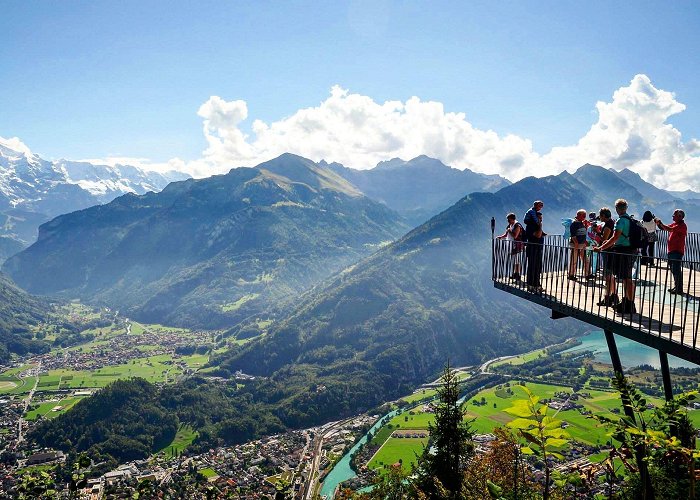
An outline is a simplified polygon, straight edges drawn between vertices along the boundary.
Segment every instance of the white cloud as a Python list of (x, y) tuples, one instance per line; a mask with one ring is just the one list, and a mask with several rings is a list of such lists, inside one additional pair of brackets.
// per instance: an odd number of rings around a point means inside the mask
[(529, 139), (511, 135), (500, 136), (494, 131), (477, 129), (468, 122), (464, 113), (446, 112), (442, 104), (413, 97), (404, 102), (398, 101), (376, 102), (370, 97), (352, 93), (337, 86), (332, 87), (329, 97), (317, 106), (298, 110), (292, 115), (271, 123), (254, 119), (249, 137), (240, 127), (248, 117), (247, 103), (241, 100), (228, 102), (214, 95), (197, 112), (204, 120), (204, 132), (208, 145), (202, 159), (179, 166), (198, 176), (224, 172), (236, 166), (251, 166), (289, 151), (316, 160), (336, 161), (353, 168), (371, 168), (380, 161), (395, 157), (407, 159), (423, 154), (441, 159), (445, 163), (457, 168), (466, 168), (485, 173), (497, 173), (514, 180), (530, 175), (554, 174), (567, 169), (572, 171), (582, 164), (590, 163), (618, 169), (630, 168), (659, 187), (675, 189), (700, 188), (700, 142), (693, 139), (684, 143), (678, 130), (666, 122), (669, 117), (684, 110), (686, 106), (676, 101), (672, 93), (654, 87), (646, 75), (636, 75), (628, 85), (614, 92), (611, 102), (597, 102), (598, 120), (575, 145), (556, 147), (543, 156), (535, 152)]
[(674, 189), (700, 188), (700, 162), (698, 141), (693, 139), (683, 144), (681, 133), (667, 122), (668, 118), (685, 110), (685, 105), (676, 101), (673, 93), (655, 88), (646, 75), (636, 75), (628, 87), (623, 87), (614, 92), (612, 102), (597, 102), (596, 107), (600, 118), (574, 146), (555, 148), (541, 159), (548, 171), (556, 172), (566, 168), (571, 170), (582, 163), (591, 163), (619, 169), (628, 168), (638, 173), (646, 180), (660, 187)]

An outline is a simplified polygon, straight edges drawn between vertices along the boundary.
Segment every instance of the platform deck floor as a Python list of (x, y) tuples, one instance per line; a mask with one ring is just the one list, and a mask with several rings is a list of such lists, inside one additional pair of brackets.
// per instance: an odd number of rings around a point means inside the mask
[[(700, 273), (683, 267), (685, 295), (670, 294), (669, 290), (675, 285), (669, 269), (665, 267), (654, 267), (640, 266), (635, 274), (635, 306), (638, 313), (621, 315), (611, 307), (598, 305), (605, 293), (605, 281), (601, 272), (597, 272), (595, 280), (586, 280), (581, 272), (575, 281), (569, 280), (567, 271), (544, 271), (541, 276), (542, 292), (531, 292), (548, 300), (616, 322), (638, 328), (641, 333), (658, 336), (677, 342), (692, 348), (699, 346), (700, 342), (697, 338), (700, 327)], [(526, 291), (531, 291), (523, 282), (518, 282), (508, 277), (496, 279), (503, 284)], [(618, 296), (622, 297), (622, 284), (617, 283)]]

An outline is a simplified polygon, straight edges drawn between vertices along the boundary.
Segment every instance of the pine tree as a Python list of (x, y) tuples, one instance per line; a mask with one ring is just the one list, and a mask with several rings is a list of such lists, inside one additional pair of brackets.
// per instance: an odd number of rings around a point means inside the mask
[(448, 361), (441, 378), (441, 386), (437, 389), (438, 401), (435, 410), (435, 424), (429, 424), (430, 441), (419, 460), (416, 471), (418, 476), (417, 487), (431, 498), (459, 498), (465, 469), (474, 452), (473, 437), (473, 432), (470, 427), (470, 422), (464, 419), (466, 411), (462, 409), (459, 401), (460, 389), (458, 380)]

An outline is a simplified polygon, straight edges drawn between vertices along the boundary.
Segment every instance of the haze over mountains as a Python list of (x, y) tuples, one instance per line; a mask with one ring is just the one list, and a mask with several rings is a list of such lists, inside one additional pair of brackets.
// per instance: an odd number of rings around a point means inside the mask
[(59, 217), (41, 226), (37, 243), (7, 261), (4, 267), (21, 286), (34, 293), (61, 295), (114, 306), (144, 321), (204, 327), (232, 326), (245, 317), (264, 313), (269, 316), (284, 301), (403, 234), (408, 228), (397, 213), (366, 197), (341, 177), (303, 158), (287, 154), (253, 168), (233, 169), (226, 175), (169, 184), (161, 193), (123, 196), (109, 203)]
[(159, 191), (171, 181), (186, 179), (187, 175), (175, 171), (164, 174), (145, 171), (136, 167), (125, 165), (110, 166), (64, 160), (52, 162), (47, 161), (25, 149), (19, 149), (9, 141), (0, 140), (0, 261), (30, 244), (36, 239), (38, 226), (58, 215), (104, 203), (126, 193), (144, 194), (149, 191)]
[(369, 197), (382, 202), (405, 217), (411, 226), (417, 226), (448, 207), (466, 194), (473, 192), (493, 192), (510, 184), (509, 180), (497, 175), (487, 175), (473, 172), (469, 169), (459, 170), (447, 166), (439, 160), (422, 155), (408, 161), (396, 158), (378, 164), (374, 169), (360, 170), (348, 168), (336, 163), (320, 162), (350, 182)]

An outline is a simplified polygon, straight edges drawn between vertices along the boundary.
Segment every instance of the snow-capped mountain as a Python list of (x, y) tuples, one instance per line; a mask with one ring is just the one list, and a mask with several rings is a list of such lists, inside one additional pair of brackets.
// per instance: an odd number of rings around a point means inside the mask
[[(20, 140), (0, 138), (0, 238), (14, 240), (24, 247), (36, 240), (38, 226), (58, 215), (100, 204), (108, 203), (115, 198), (127, 193), (143, 194), (149, 191), (160, 191), (171, 181), (187, 179), (188, 175), (178, 172), (159, 173), (146, 171), (137, 167), (126, 165), (113, 166), (63, 160), (53, 162), (45, 160), (33, 153)], [(9, 255), (1, 249), (17, 247), (9, 244), (0, 246), (0, 262)]]
[(116, 197), (129, 192), (139, 194), (143, 194), (149, 191), (157, 192), (161, 190), (169, 183), (176, 180), (184, 180), (190, 176), (177, 172), (171, 172), (164, 174), (151, 171), (146, 171), (134, 166), (118, 164), (114, 166), (98, 165), (86, 162), (77, 162), (65, 160), (60, 160), (53, 165), (62, 172), (69, 183), (76, 184), (86, 191), (99, 198), (103, 199), (103, 203), (109, 202)]

